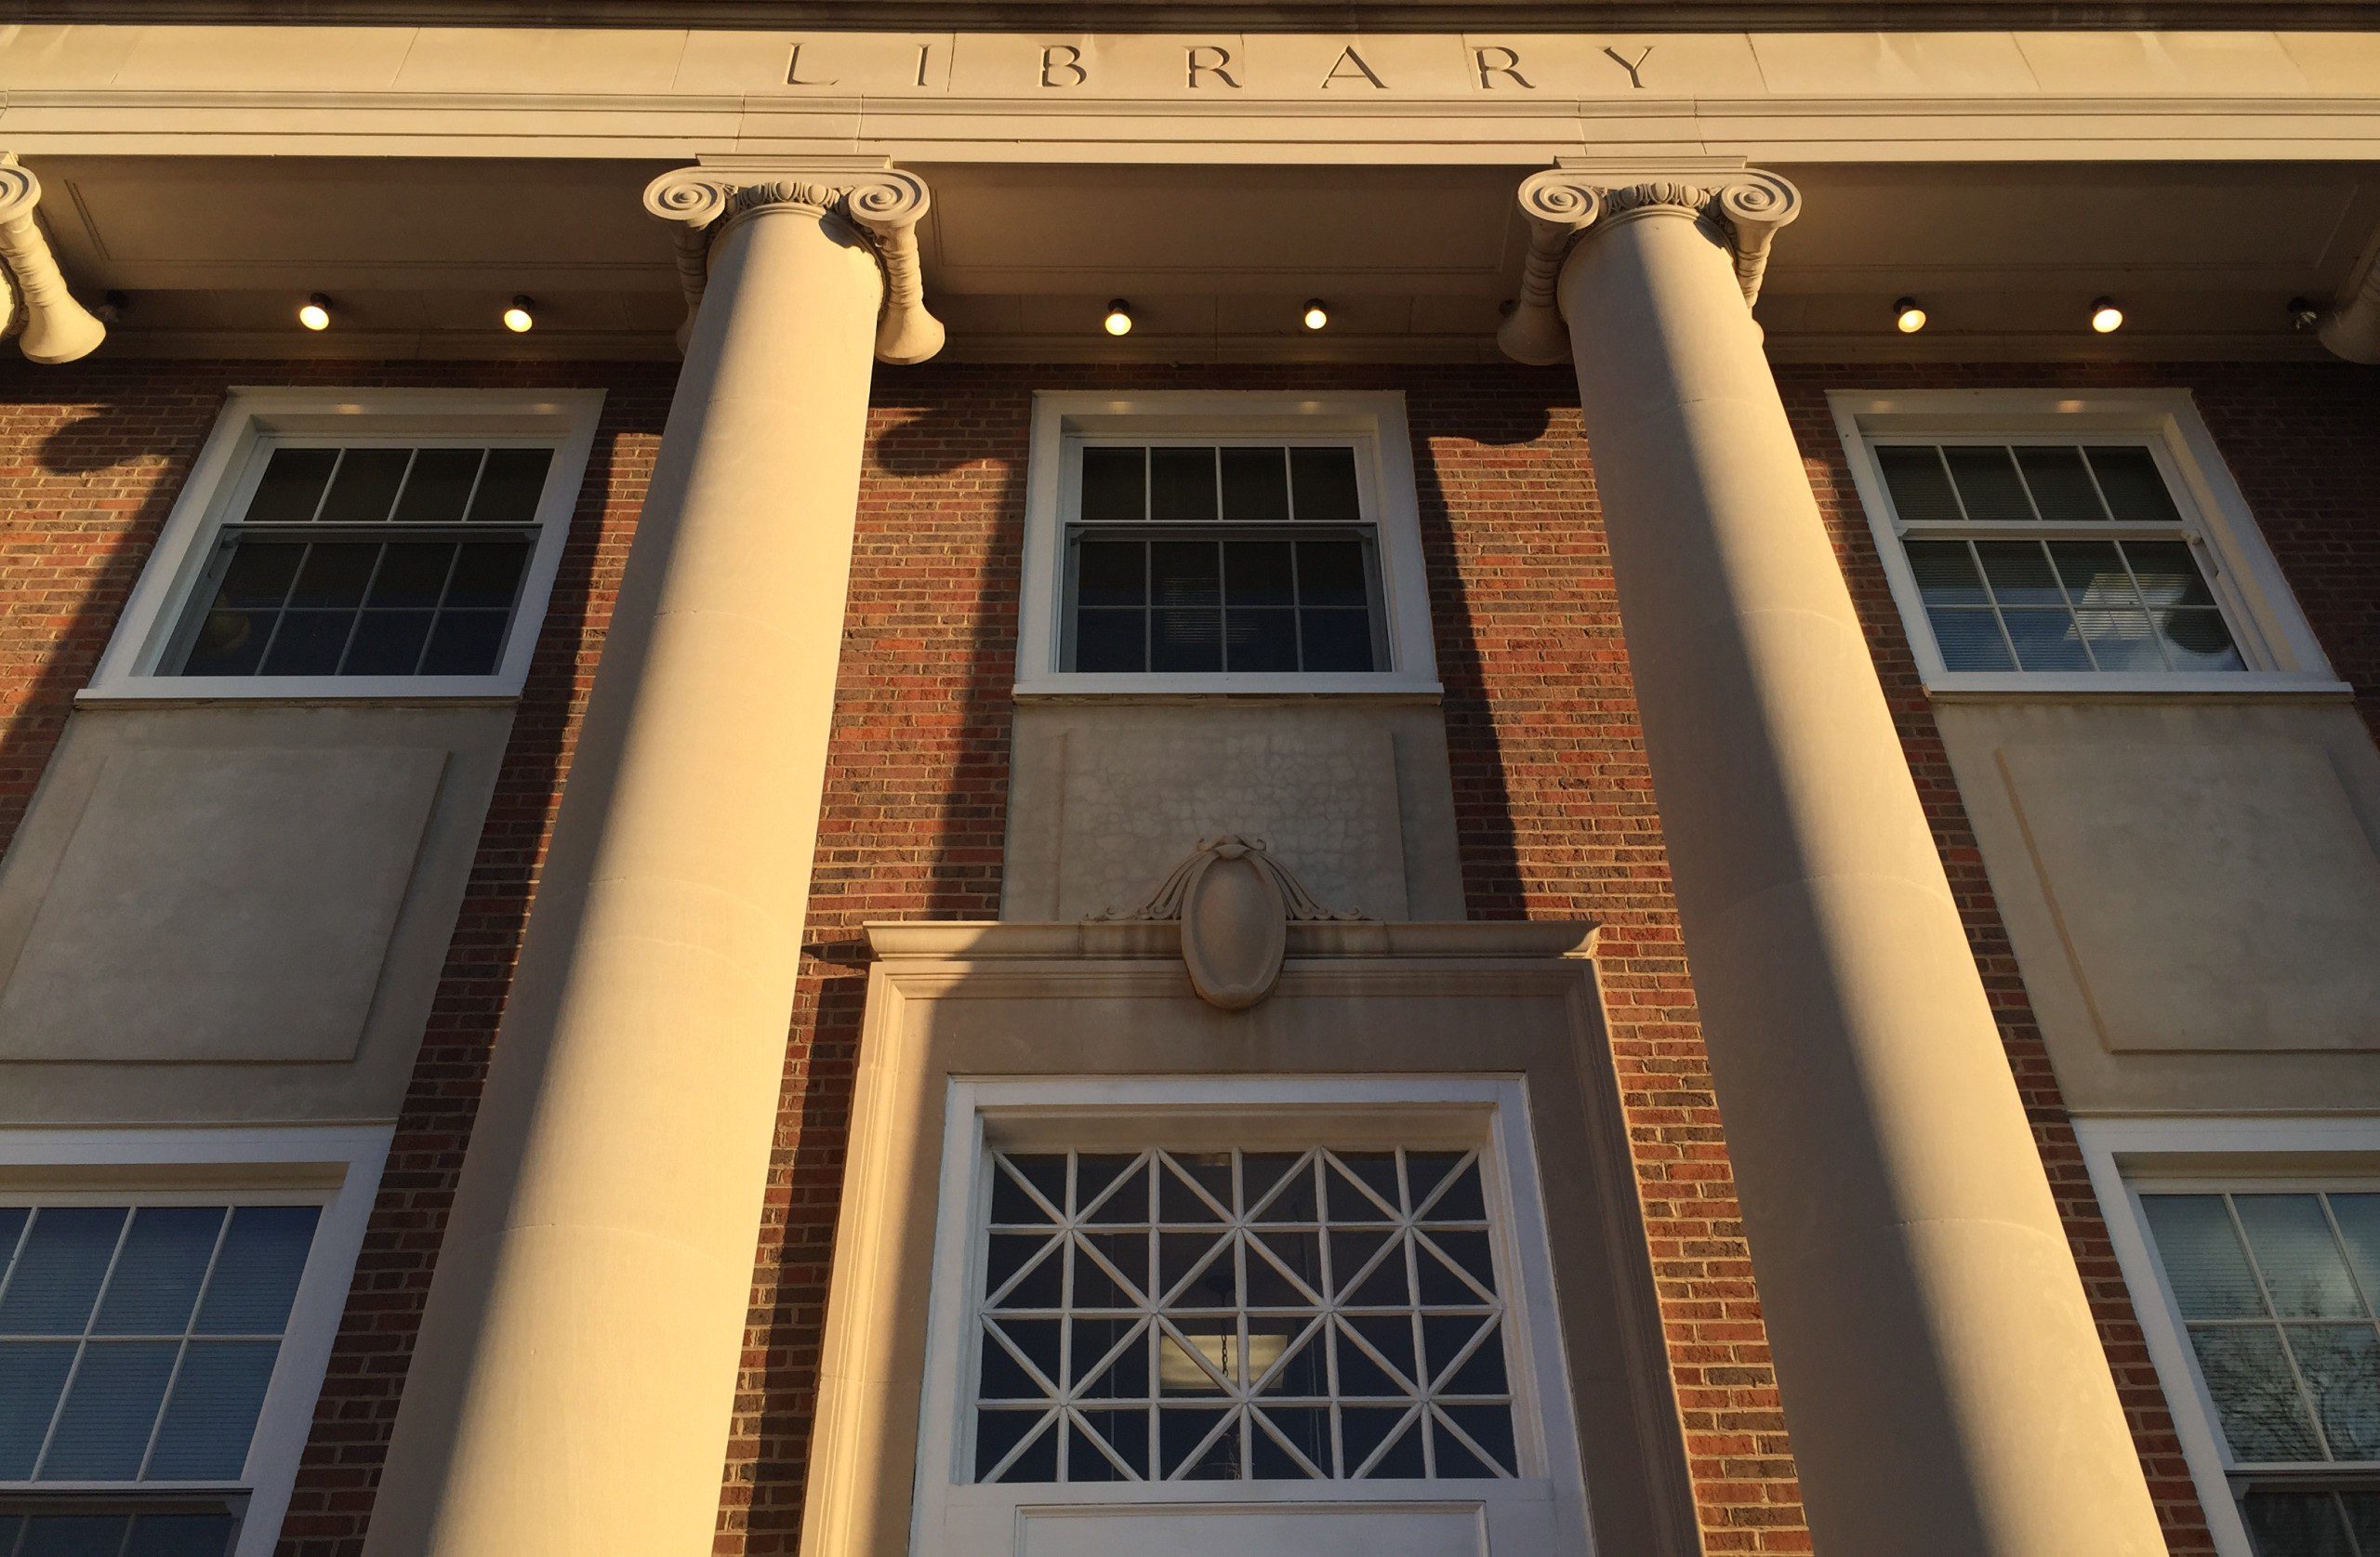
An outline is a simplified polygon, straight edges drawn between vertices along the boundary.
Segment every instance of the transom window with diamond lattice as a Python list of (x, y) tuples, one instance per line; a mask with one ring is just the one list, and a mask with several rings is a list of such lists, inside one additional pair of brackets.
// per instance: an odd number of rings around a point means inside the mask
[(980, 1287), (977, 1290), (972, 1466), (978, 1483), (1506, 1478), (1517, 1473), (1504, 1303), (1479, 1153), (1462, 1150), (993, 1152)]

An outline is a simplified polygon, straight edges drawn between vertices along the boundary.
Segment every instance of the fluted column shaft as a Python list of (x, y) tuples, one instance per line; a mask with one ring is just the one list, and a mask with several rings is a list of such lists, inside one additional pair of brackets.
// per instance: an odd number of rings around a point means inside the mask
[(707, 282), (581, 731), (416, 1350), (366, 1546), (371, 1557), (703, 1557), (711, 1548), (785, 1058), (826, 759), (884, 272), (837, 190), (790, 183), (755, 191), (707, 185)]
[[(1728, 240), (1728, 214), (1714, 191), (1666, 185), (1605, 190), (1567, 214), (1582, 228), (1554, 284), (1567, 332), (1692, 975), (1818, 1550), (1829, 1557), (2146, 1557), (2164, 1550), (2135, 1451), (1945, 872), (1745, 297), (1758, 277)], [(1791, 219), (1791, 187), (1770, 179), (1765, 219)]]

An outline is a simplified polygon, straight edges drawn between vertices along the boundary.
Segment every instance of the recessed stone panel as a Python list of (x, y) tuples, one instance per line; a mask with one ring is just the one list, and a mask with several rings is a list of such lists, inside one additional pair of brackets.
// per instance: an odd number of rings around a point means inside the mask
[(2111, 1052), (2368, 1049), (2380, 1047), (2380, 864), (2329, 753), (2312, 743), (2195, 744), (2165, 741), (2006, 745), (1999, 763), (2061, 938), (2103, 1046)]
[(140, 749), (112, 751), (99, 765), (71, 834), (43, 883), (8, 881), (0, 898), (33, 889), (39, 902), (22, 927), (0, 1007), (0, 1061), (332, 1063), (355, 1058), (448, 758), (442, 748), (366, 747), (340, 749)]

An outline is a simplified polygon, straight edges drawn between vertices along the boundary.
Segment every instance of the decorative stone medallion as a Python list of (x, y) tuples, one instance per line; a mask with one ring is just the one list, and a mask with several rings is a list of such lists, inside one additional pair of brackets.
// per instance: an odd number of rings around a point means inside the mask
[(1234, 833), (1203, 838), (1138, 910), (1094, 916), (1101, 920), (1179, 921), (1183, 958), (1197, 994), (1207, 1002), (1227, 1011), (1249, 1009), (1270, 996), (1286, 959), (1287, 925), (1292, 921), (1358, 921), (1367, 916), (1324, 908), (1268, 850), (1264, 840)]

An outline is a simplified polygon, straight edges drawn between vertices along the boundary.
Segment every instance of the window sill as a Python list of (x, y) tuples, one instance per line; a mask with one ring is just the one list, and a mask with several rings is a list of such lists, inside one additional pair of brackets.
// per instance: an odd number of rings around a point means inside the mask
[(76, 706), (145, 706), (235, 704), (370, 704), (501, 705), (518, 701), (522, 687), (508, 677), (143, 677), (116, 680), (100, 679), (73, 694)]
[(1291, 673), (1154, 674), (1051, 674), (1017, 681), (1013, 695), (1021, 701), (1079, 697), (1166, 699), (1221, 696), (1318, 697), (1368, 697), (1435, 702), (1444, 693), (1441, 684), (1433, 678), (1389, 673), (1298, 674)]
[(2131, 699), (2257, 700), (2278, 698), (2308, 701), (2341, 701), (2353, 698), (2354, 688), (2329, 676), (2287, 672), (2259, 672), (2155, 675), (2113, 675), (2092, 672), (2037, 673), (1950, 672), (1927, 677), (1924, 690), (1934, 701), (1999, 701)]

